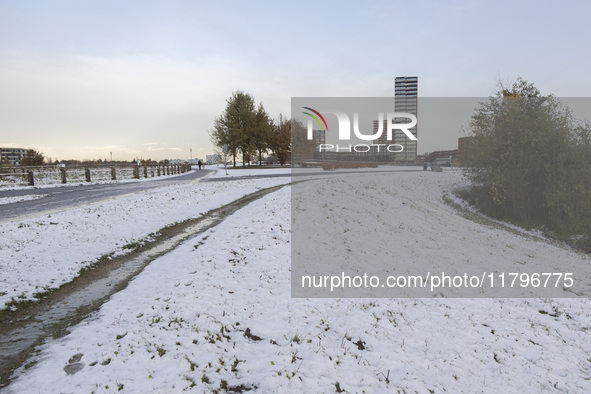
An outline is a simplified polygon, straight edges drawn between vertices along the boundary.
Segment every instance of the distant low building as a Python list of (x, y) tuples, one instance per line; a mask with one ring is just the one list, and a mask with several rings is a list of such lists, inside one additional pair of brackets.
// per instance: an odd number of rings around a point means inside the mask
[(206, 163), (210, 165), (213, 164), (218, 164), (222, 162), (222, 158), (221, 155), (217, 154), (212, 154), (214, 155), (206, 155)]
[(453, 150), (435, 151), (429, 154), (427, 161), (430, 163), (444, 165), (451, 165), (452, 161), (455, 161), (458, 151), (457, 149)]
[(424, 162), (428, 160), (428, 154), (424, 154), (422, 155), (417, 155), (416, 163), (417, 162), (419, 164), (423, 164)]
[(21, 160), (26, 156), (27, 149), (17, 148), (4, 148), (0, 147), (0, 160), (1, 164), (9, 163), (11, 165), (20, 165)]

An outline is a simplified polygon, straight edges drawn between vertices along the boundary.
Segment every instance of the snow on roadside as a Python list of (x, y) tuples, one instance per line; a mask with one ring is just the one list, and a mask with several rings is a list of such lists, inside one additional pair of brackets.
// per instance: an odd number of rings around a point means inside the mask
[(77, 276), (81, 268), (88, 266), (104, 255), (124, 252), (126, 247), (144, 239), (150, 234), (168, 225), (188, 219), (198, 217), (210, 210), (231, 202), (245, 195), (260, 189), (289, 182), (289, 178), (236, 180), (231, 182), (200, 182), (183, 184), (148, 190), (141, 193), (47, 215), (0, 223), (0, 309), (13, 300), (32, 300), (35, 294), (52, 288), (56, 288)]
[[(280, 175), (289, 176), (296, 175), (299, 177), (309, 175), (315, 179), (329, 177), (343, 172), (352, 173), (359, 173), (366, 174), (388, 172), (399, 172), (420, 171), (424, 168), (421, 166), (395, 166), (383, 165), (376, 168), (340, 168), (328, 171), (324, 171), (321, 167), (291, 167), (287, 166), (283, 167), (262, 167), (252, 166), (244, 168), (240, 165), (236, 168), (230, 167), (227, 168), (227, 174), (222, 164), (208, 166), (207, 169), (217, 171), (209, 177), (217, 178), (247, 177), (261, 175)], [(457, 169), (451, 168), (445, 168), (444, 172), (457, 171)]]
[[(70, 335), (47, 344), (36, 358), (37, 364), (26, 371), (19, 371), (20, 377), (6, 389), (13, 393), (42, 392), (179, 392), (190, 389), (201, 392), (255, 389), (259, 392), (397, 392), (591, 392), (590, 337), (591, 303), (584, 299), (290, 299), (290, 190), (286, 187), (246, 206), (219, 225), (154, 261), (122, 291), (111, 298), (92, 318), (73, 328)], [(502, 230), (483, 228), (488, 233)]]
[(207, 166), (207, 170), (214, 170), (217, 172), (210, 177), (217, 178), (223, 178), (242, 177), (246, 176), (269, 175), (281, 175), (290, 176), (291, 172), (291, 167), (266, 167), (258, 168), (255, 166), (251, 166), (255, 168), (251, 168), (247, 167), (243, 169), (240, 166), (237, 168), (228, 167), (227, 170), (228, 175), (226, 175), (226, 171), (221, 163), (220, 165), (213, 165)]
[(42, 198), (49, 197), (48, 193), (43, 195), (27, 195), (11, 197), (0, 197), (0, 205), (7, 204), (18, 203)]

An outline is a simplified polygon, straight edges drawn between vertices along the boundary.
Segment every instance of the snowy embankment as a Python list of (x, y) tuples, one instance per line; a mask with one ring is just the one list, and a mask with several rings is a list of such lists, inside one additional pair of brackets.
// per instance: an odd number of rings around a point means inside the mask
[(101, 256), (122, 254), (139, 242), (147, 239), (149, 235), (168, 225), (188, 219), (198, 217), (210, 210), (231, 202), (245, 195), (260, 189), (290, 182), (289, 178), (236, 180), (231, 182), (204, 182), (188, 183), (154, 189), (116, 199), (37, 217), (0, 223), (0, 309), (10, 302), (34, 299), (34, 294), (58, 287), (76, 277), (81, 269), (97, 261)]
[[(70, 335), (46, 344), (36, 358), (37, 364), (26, 371), (22, 370), (7, 392), (179, 392), (193, 388), (195, 392), (255, 390), (259, 392), (473, 392), (591, 392), (591, 302), (586, 299), (296, 299), (290, 298), (290, 190), (286, 187), (246, 206), (215, 227), (152, 262), (127, 288), (112, 297), (94, 316), (73, 329)], [(420, 182), (439, 179), (429, 187), (440, 196), (441, 186), (459, 181), (459, 174), (443, 173), (438, 177), (420, 176)], [(480, 239), (500, 233), (519, 241), (520, 236), (498, 228), (481, 226)], [(445, 216), (455, 214), (441, 201), (429, 201), (433, 214)], [(441, 231), (444, 221), (433, 222), (433, 231)], [(501, 246), (488, 242), (491, 253)], [(515, 259), (522, 258), (520, 250), (515, 250)], [(417, 174), (400, 174), (408, 180)]]
[(217, 178), (226, 178), (239, 177), (263, 175), (283, 175), (288, 176), (292, 173), (292, 168), (288, 166), (282, 167), (259, 167), (255, 165), (244, 167), (240, 164), (235, 168), (229, 165), (225, 170), (223, 164), (207, 166), (207, 169), (215, 169), (217, 172), (211, 176)]

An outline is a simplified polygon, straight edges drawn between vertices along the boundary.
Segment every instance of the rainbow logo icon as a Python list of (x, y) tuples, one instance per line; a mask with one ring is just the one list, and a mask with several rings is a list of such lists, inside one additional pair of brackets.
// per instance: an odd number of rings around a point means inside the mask
[[(319, 119), (317, 118), (319, 117), (322, 121), (324, 124), (324, 128), (327, 132), (328, 130), (327, 124), (323, 116), (317, 111), (311, 108), (307, 107), (301, 107), (303, 108), (310, 111), (314, 113), (314, 114), (307, 112), (302, 112), (305, 114), (311, 117), (317, 122), (320, 127), (322, 131), (323, 127)], [(317, 117), (315, 115), (319, 116)]]

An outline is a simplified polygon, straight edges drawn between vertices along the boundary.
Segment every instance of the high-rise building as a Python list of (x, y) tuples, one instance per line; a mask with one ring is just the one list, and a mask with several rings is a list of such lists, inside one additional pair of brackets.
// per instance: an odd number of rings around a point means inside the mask
[[(392, 141), (388, 141), (386, 132), (387, 128), (387, 120), (384, 120), (382, 136), (378, 139), (376, 143), (382, 146), (386, 146), (390, 144), (396, 144), (402, 146), (403, 150), (399, 152), (389, 152), (383, 149), (379, 151), (374, 150), (375, 160), (382, 163), (401, 162), (415, 162), (417, 159), (417, 141), (411, 141), (401, 129), (395, 129)], [(418, 77), (405, 77), (395, 77), (395, 93), (394, 98), (395, 112), (400, 112), (409, 113), (417, 116), (418, 98)], [(409, 118), (395, 118), (394, 123), (409, 123)], [(373, 132), (377, 132), (379, 123), (374, 119)], [(415, 136), (417, 136), (417, 126), (408, 130)]]
[(314, 134), (314, 136), (316, 139), (317, 144), (326, 144), (326, 131), (324, 130), (313, 130)]
[[(404, 76), (395, 78), (395, 112), (405, 112), (417, 116), (418, 100), (418, 77), (412, 77)], [(397, 129), (393, 138), (395, 143), (403, 146), (404, 150), (398, 153), (394, 156), (395, 161), (415, 161), (417, 157), (417, 141), (411, 141), (401, 130)], [(410, 120), (406, 118), (396, 118), (395, 122), (406, 123)], [(408, 130), (416, 137), (417, 135), (417, 126)]]

